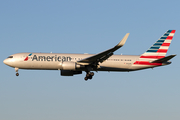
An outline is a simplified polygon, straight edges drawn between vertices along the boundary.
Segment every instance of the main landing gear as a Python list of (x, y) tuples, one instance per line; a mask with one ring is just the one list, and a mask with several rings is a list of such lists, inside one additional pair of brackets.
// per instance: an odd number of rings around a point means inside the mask
[(88, 79), (92, 79), (93, 75), (94, 77), (94, 72), (86, 72), (86, 77), (84, 79), (86, 82)]
[(19, 73), (18, 72), (19, 68), (15, 68), (16, 76), (19, 76)]

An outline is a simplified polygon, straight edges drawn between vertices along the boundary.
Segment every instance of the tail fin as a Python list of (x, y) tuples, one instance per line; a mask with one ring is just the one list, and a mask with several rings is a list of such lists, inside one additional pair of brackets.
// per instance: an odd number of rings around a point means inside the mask
[(140, 58), (156, 59), (160, 59), (165, 57), (171, 42), (173, 37), (176, 30), (168, 30), (165, 34), (156, 41), (156, 43), (151, 46), (147, 51), (140, 56)]

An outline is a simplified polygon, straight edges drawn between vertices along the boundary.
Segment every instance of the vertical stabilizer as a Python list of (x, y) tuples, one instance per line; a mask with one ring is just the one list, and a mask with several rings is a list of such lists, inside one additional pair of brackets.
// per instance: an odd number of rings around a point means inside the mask
[(140, 58), (149, 59), (160, 59), (165, 57), (171, 42), (173, 37), (176, 30), (168, 30), (165, 34), (158, 39), (147, 51), (140, 56)]

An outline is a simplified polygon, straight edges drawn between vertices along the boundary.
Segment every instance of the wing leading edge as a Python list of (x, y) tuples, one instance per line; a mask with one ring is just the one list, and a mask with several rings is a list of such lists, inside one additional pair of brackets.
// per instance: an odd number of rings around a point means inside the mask
[(88, 65), (93, 64), (98, 64), (100, 62), (101, 63), (107, 59), (114, 54), (112, 53), (122, 47), (125, 43), (130, 33), (127, 33), (124, 37), (117, 45), (112, 48), (102, 52), (89, 57), (76, 62), (79, 64), (84, 64)]

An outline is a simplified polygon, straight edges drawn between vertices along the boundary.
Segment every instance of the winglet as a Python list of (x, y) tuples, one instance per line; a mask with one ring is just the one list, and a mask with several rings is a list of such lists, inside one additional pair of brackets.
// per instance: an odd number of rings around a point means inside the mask
[(120, 47), (124, 45), (130, 33), (127, 33), (124, 37), (116, 46), (116, 47)]

